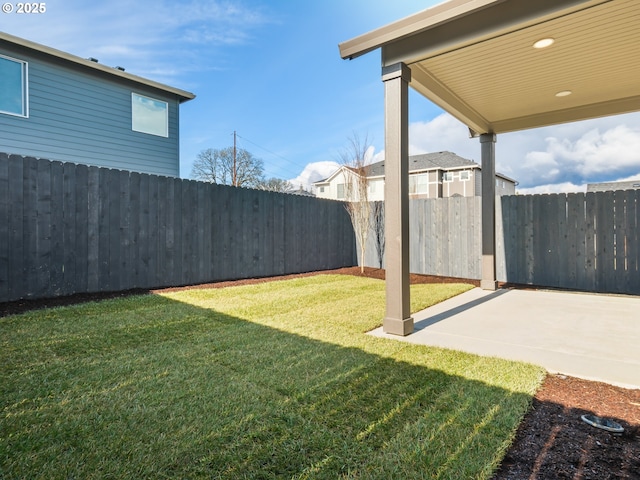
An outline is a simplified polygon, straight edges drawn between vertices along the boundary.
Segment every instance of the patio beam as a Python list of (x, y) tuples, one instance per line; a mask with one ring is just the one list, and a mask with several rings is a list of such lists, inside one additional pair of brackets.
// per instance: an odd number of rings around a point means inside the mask
[(386, 315), (383, 322), (383, 332), (404, 336), (413, 332), (413, 319), (410, 315), (409, 264), (409, 204), (408, 181), (408, 88), (411, 77), (411, 70), (403, 62), (383, 68), (382, 74), (385, 90), (385, 209), (385, 247), (386, 289)]
[(481, 153), (482, 191), (481, 203), (482, 221), (482, 267), (481, 288), (485, 290), (496, 290), (498, 285), (496, 277), (495, 246), (495, 194), (496, 190), (495, 159), (495, 150), (496, 136), (493, 132), (480, 135)]

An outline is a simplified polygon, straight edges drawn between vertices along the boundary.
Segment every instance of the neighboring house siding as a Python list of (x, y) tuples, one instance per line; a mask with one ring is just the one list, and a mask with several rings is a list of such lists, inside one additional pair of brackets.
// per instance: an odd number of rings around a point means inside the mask
[[(496, 176), (495, 191), (495, 195), (497, 196), (516, 195), (516, 184), (512, 181), (506, 179), (499, 175)], [(477, 170), (476, 175), (475, 186), (477, 190), (477, 195), (481, 195), (482, 191), (482, 172)]]
[[(91, 75), (79, 67), (66, 62), (53, 62), (37, 53), (2, 47), (0, 53), (9, 57), (28, 62), (28, 93), (29, 101), (28, 118), (0, 114), (0, 151), (43, 158), (171, 176), (179, 176), (178, 99), (170, 94), (127, 81), (117, 82), (99, 73)], [(131, 126), (131, 92), (154, 98), (168, 103), (169, 138), (132, 131)]]
[(456, 170), (443, 173), (443, 175), (448, 174), (452, 177), (448, 182), (443, 180), (442, 189), (442, 197), (455, 197), (453, 196), (470, 197), (475, 196), (474, 179), (475, 171), (466, 169), (464, 170)]
[(481, 196), (482, 194), (482, 171), (480, 170), (475, 173), (474, 177), (474, 181), (475, 191), (477, 196)]

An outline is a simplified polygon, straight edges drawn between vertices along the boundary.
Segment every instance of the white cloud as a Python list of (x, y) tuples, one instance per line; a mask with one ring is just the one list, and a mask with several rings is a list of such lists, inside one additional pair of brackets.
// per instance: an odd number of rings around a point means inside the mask
[[(412, 122), (409, 127), (409, 155), (415, 155), (443, 151), (451, 151), (462, 157), (476, 161), (480, 159), (480, 148), (478, 140), (469, 138), (469, 131), (467, 127), (452, 116), (446, 113), (442, 113), (428, 122)], [(385, 153), (383, 148), (372, 156), (372, 163), (383, 160)]]
[(640, 128), (633, 129), (625, 125), (619, 125), (611, 129), (602, 132), (597, 128), (587, 132), (575, 142), (567, 139), (560, 139), (552, 137), (547, 140), (548, 145), (547, 150), (555, 157), (563, 160), (567, 169), (583, 176), (588, 177), (605, 173), (609, 175), (626, 171), (630, 168), (640, 169)]
[(570, 182), (564, 182), (557, 184), (552, 184), (540, 185), (535, 187), (525, 188), (517, 188), (517, 193), (525, 195), (530, 194), (542, 194), (561, 193), (584, 192), (586, 191), (586, 184), (578, 185), (574, 184)]
[[(584, 190), (586, 183), (613, 181), (640, 173), (640, 113), (628, 114), (498, 135), (496, 146), (496, 170), (520, 182), (522, 192), (537, 189), (546, 193)], [(410, 154), (414, 154), (447, 150), (480, 163), (480, 145), (478, 139), (468, 139), (468, 129), (449, 114), (444, 113), (427, 122), (414, 122), (409, 126)], [(378, 152), (377, 158), (384, 158), (384, 152)]]
[(462, 157), (478, 161), (480, 157), (480, 148), (478, 140), (469, 138), (469, 131), (466, 126), (449, 114), (444, 113), (427, 122), (414, 122), (410, 124), (409, 131), (410, 155), (443, 151), (451, 151)]
[(315, 182), (326, 178), (340, 168), (340, 164), (334, 161), (321, 161), (315, 162), (306, 165), (303, 171), (296, 177), (288, 181), (296, 188), (302, 187), (308, 190), (312, 188), (312, 184)]
[(523, 190), (535, 187), (546, 188), (550, 185), (562, 185), (554, 188), (566, 188), (570, 185), (575, 185), (577, 189), (586, 184), (607, 181), (613, 181), (640, 173), (640, 113), (629, 114), (506, 134), (498, 136), (498, 143), (496, 148), (497, 162), (497, 169), (520, 182)]
[(634, 175), (632, 175), (628, 177), (620, 178), (613, 181), (626, 182), (640, 180), (640, 173)]

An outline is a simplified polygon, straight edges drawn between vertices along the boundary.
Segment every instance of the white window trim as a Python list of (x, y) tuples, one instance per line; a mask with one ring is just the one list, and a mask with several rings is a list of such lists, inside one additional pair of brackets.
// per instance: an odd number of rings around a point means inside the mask
[[(141, 133), (167, 138), (169, 137), (169, 106), (168, 102), (162, 100), (138, 93), (132, 91), (131, 96), (131, 106), (132, 104), (131, 120), (132, 130)], [(152, 101), (162, 103), (166, 106), (165, 125), (165, 134), (160, 134), (153, 133), (146, 131), (137, 129), (134, 127), (133, 116), (133, 108), (134, 100), (135, 96), (141, 97)]]
[(23, 113), (19, 114), (2, 110), (0, 110), (0, 114), (2, 114), (24, 118), (29, 118), (29, 93), (28, 70), (28, 62), (26, 61), (0, 54), (0, 57), (23, 65), (22, 90)]

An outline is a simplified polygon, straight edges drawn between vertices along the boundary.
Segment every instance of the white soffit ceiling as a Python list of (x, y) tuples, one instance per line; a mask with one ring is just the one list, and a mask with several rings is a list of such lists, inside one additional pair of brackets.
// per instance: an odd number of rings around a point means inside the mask
[[(631, 111), (640, 110), (640, 0), (620, 0), (599, 5), (461, 48), (411, 65), (412, 74), (415, 79), (411, 86), (424, 93), (432, 86), (445, 85), (463, 109), (480, 121), (476, 128), (481, 131), (502, 132)], [(550, 37), (556, 40), (552, 46), (540, 49), (532, 48), (537, 40)], [(571, 95), (560, 97), (555, 95), (562, 91), (571, 91)]]
[[(407, 35), (406, 25), (401, 35), (381, 43), (383, 64), (405, 61), (410, 66), (412, 74), (411, 86), (478, 133), (499, 133), (640, 110), (640, 0), (558, 0), (547, 5), (545, 11), (523, 13), (524, 9), (545, 3), (541, 0), (529, 4), (519, 0), (501, 0), (479, 3), (473, 0), (461, 1), (444, 3), (439, 8), (452, 4), (451, 15), (466, 5), (466, 15), (439, 21), (437, 25)], [(473, 25), (475, 18), (488, 24), (470, 35), (460, 28)], [(553, 45), (540, 49), (533, 48), (533, 43), (544, 38), (554, 38)], [(355, 39), (351, 43), (374, 36), (373, 32)], [(557, 92), (570, 91), (570, 95), (558, 97)], [(448, 32), (455, 41), (444, 41)], [(394, 24), (379, 30), (387, 33)], [(415, 15), (424, 17), (430, 10)], [(510, 16), (518, 20), (509, 23)]]

